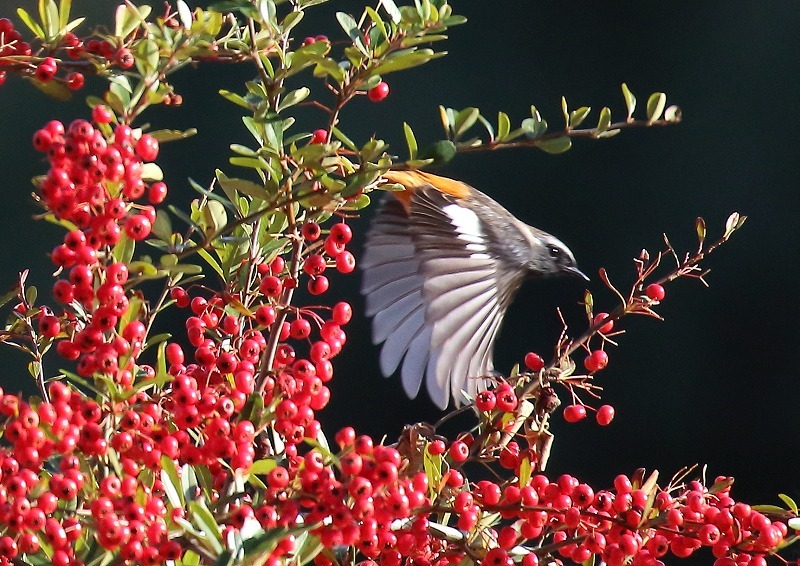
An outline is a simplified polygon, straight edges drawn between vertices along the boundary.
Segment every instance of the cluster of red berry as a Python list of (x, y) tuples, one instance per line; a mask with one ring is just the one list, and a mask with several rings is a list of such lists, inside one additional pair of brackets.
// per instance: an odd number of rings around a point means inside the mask
[[(9, 19), (0, 17), (0, 67), (12, 65), (18, 66), (22, 72), (30, 74), (43, 83), (47, 83), (57, 78), (60, 65), (58, 60), (55, 56), (33, 57), (32, 46), (24, 41)], [(105, 67), (113, 65), (121, 69), (130, 69), (135, 63), (135, 59), (130, 49), (126, 47), (117, 47), (107, 40), (95, 39), (83, 40), (72, 32), (66, 32), (59, 39), (57, 44), (51, 46), (51, 52), (59, 51), (72, 60), (90, 60), (95, 64)], [(79, 90), (85, 85), (85, 75), (79, 71), (67, 70), (60, 79), (70, 90)], [(6, 81), (6, 72), (0, 69), (0, 86)], [(27, 61), (21, 60), (19, 55), (31, 59)]]

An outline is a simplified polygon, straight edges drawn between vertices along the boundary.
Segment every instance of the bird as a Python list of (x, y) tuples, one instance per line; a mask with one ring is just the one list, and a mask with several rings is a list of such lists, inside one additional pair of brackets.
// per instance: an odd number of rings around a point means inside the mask
[(505, 314), (524, 280), (563, 275), (570, 275), (589, 280), (577, 267), (574, 255), (564, 243), (552, 235), (524, 223), (490, 197), (464, 182), (416, 170), (384, 172), (382, 176), (387, 190), (367, 232), (364, 254), (360, 263), (362, 274), (361, 291), (364, 296), (366, 316), (372, 317), (372, 342), (381, 345), (379, 370), (387, 378), (399, 370), (404, 391), (410, 399), (416, 398), (424, 380), (430, 400), (444, 411), (452, 398), (456, 407), (466, 403), (487, 386), (488, 380), (494, 375), (493, 358), (494, 345)]

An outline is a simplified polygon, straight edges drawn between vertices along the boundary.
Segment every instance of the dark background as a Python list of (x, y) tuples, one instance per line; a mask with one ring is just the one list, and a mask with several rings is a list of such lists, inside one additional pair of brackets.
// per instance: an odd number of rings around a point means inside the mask
[[(560, 124), (560, 97), (564, 94), (572, 107), (593, 106), (592, 122), (601, 106), (610, 105), (617, 120), (625, 113), (618, 85), (626, 81), (643, 106), (650, 92), (663, 91), (684, 110), (684, 122), (676, 127), (628, 131), (608, 141), (577, 143), (569, 153), (555, 157), (530, 149), (458, 156), (443, 170), (494, 196), (518, 216), (566, 241), (591, 280), (598, 311), (615, 303), (595, 274), (603, 266), (623, 288), (633, 279), (632, 258), (644, 247), (657, 252), (664, 231), (680, 250), (694, 246), (694, 217), (705, 217), (711, 237), (720, 234), (725, 218), (734, 210), (750, 217), (744, 229), (708, 261), (710, 290), (686, 279), (668, 287), (661, 322), (643, 318), (624, 322), (625, 335), (598, 381), (605, 387), (604, 401), (617, 407), (617, 420), (605, 430), (589, 422), (569, 426), (557, 417), (550, 473), (571, 472), (600, 485), (608, 485), (616, 473), (658, 468), (664, 478), (688, 463), (708, 464), (710, 478), (722, 473), (738, 478), (734, 494), (754, 502), (776, 502), (776, 492), (799, 495), (794, 455), (800, 446), (796, 405), (798, 390), (798, 246), (797, 231), (798, 39), (800, 13), (794, 1), (751, 2), (709, 1), (592, 1), (455, 2), (455, 12), (467, 15), (469, 23), (451, 30), (447, 57), (410, 72), (386, 76), (392, 93), (381, 105), (359, 99), (343, 115), (342, 128), (358, 142), (375, 133), (390, 141), (398, 154), (405, 155), (401, 123), (409, 120), (422, 144), (441, 138), (437, 106), (477, 106), (490, 118), (503, 109), (518, 123), (534, 103), (554, 127)], [(29, 266), (44, 295), (50, 268), (46, 255), (60, 237), (57, 228), (33, 222), (30, 178), (46, 169), (29, 144), (32, 133), (50, 118), (68, 120), (89, 115), (81, 100), (95, 82), (70, 104), (50, 102), (32, 86), (12, 76), (0, 90), (0, 141), (2, 145), (0, 287), (11, 288), (16, 272)], [(172, 189), (171, 202), (185, 206), (187, 176), (207, 184), (217, 166), (231, 175), (242, 174), (227, 163), (229, 143), (249, 143), (236, 108), (214, 94), (221, 87), (239, 91), (254, 71), (211, 66), (204, 73), (185, 69), (174, 78), (185, 104), (177, 110), (157, 109), (144, 116), (160, 128), (198, 127), (198, 137), (163, 146), (160, 161)], [(397, 379), (380, 379), (376, 349), (367, 346), (368, 322), (356, 315), (332, 385), (333, 400), (321, 418), (328, 431), (349, 423), (365, 432), (394, 439), (405, 421), (436, 419), (439, 413), (426, 399), (405, 402)], [(511, 311), (497, 348), (496, 367), (505, 371), (530, 349), (549, 354), (560, 329), (555, 310), (560, 305), (575, 329), (580, 329), (582, 286), (574, 281), (554, 281), (526, 286)], [(333, 11), (360, 11), (361, 2), (334, 2), (311, 11), (300, 33), (343, 39)], [(21, 355), (0, 349), (0, 382), (6, 390), (33, 391)], [(333, 278), (333, 296), (347, 297), (360, 310), (356, 278)], [(75, 1), (75, 8), (108, 19), (114, 3)], [(303, 127), (314, 128), (321, 117), (311, 111), (302, 117)], [(365, 220), (353, 224), (363, 234)]]

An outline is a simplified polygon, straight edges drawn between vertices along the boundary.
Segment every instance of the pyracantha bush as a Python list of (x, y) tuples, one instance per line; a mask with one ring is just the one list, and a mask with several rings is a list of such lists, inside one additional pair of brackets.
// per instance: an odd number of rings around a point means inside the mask
[[(592, 414), (600, 426), (610, 424), (616, 410), (601, 403), (595, 375), (607, 367), (619, 320), (631, 313), (657, 317), (655, 307), (667, 297), (664, 285), (679, 277), (704, 277), (700, 262), (742, 225), (744, 217), (731, 215), (719, 240), (707, 246), (705, 222), (697, 220), (698, 249), (680, 257), (665, 238), (665, 252), (637, 257), (635, 281), (626, 293), (614, 288), (603, 270), (600, 277), (620, 301), (610, 312), (595, 312), (593, 295), (586, 293), (587, 331), (574, 338), (564, 332), (551, 360), (531, 351), (517, 368), (458, 411), (473, 415), (472, 428), (445, 438), (439, 425), (409, 424), (396, 444), (382, 444), (349, 428), (327, 435), (316, 416), (329, 403), (335, 358), (346, 345), (351, 305), (324, 300), (332, 281), (355, 270), (350, 218), (368, 205), (386, 170), (437, 165), (459, 152), (526, 146), (556, 153), (569, 149), (573, 138), (604, 138), (630, 127), (668, 125), (680, 121), (680, 111), (657, 92), (647, 100), (646, 118), (634, 118), (636, 99), (623, 84), (626, 118), (616, 124), (605, 107), (595, 127), (580, 129), (590, 109), (563, 106), (565, 125), (551, 130), (536, 109), (515, 130), (503, 112), (494, 127), (474, 108), (441, 110), (446, 138), (421, 148), (407, 124), (408, 159), (400, 160), (377, 137), (358, 144), (344, 133), (339, 111), (360, 97), (377, 104), (391, 93), (384, 76), (423, 64), (444, 54), (434, 49), (449, 27), (465, 22), (444, 0), (423, 0), (407, 7), (385, 0), (361, 15), (335, 14), (344, 34), (299, 38), (292, 35), (306, 10), (321, 1), (232, 0), (193, 10), (180, 0), (156, 16), (148, 6), (125, 3), (117, 8), (113, 29), (83, 32), (82, 19), (70, 20), (68, 1), (41, 0), (38, 19), (20, 9), (15, 20), (0, 18), (0, 83), (21, 76), (52, 95), (83, 88), (86, 75), (108, 79), (109, 90), (87, 99), (92, 111), (67, 125), (53, 118), (33, 134), (32, 145), (46, 157), (47, 170), (33, 180), (42, 218), (65, 227), (64, 237), (49, 254), (56, 272), (48, 298), (40, 303), (24, 272), (3, 301), (11, 306), (1, 341), (29, 354), (40, 397), (25, 398), (0, 390), (0, 564), (166, 563), (494, 565), (602, 561), (611, 566), (656, 566), (666, 556), (686, 557), (707, 546), (720, 566), (760, 566), (795, 538), (789, 526), (798, 509), (785, 497), (787, 508), (751, 507), (732, 498), (730, 477), (703, 482), (687, 470), (660, 486), (657, 474), (620, 475), (609, 488), (593, 487), (570, 475), (548, 478), (544, 473), (553, 438), (548, 428), (566, 393), (563, 419), (574, 423)], [(169, 189), (157, 164), (160, 145), (195, 133), (145, 129), (139, 117), (149, 106), (182, 104), (168, 76), (181, 67), (210, 61), (253, 65), (258, 75), (241, 94), (222, 90), (223, 97), (242, 108), (253, 146), (233, 145), (230, 164), (249, 171), (242, 179), (219, 171), (208, 187), (192, 184), (198, 195), (186, 211), (164, 205)], [(183, 323), (168, 334), (153, 334), (154, 319), (168, 310)], [(318, 127), (310, 133), (296, 130), (294, 114), (315, 115)], [(310, 304), (298, 304), (293, 292), (301, 286), (309, 290)], [(324, 86), (316, 100), (302, 81)], [(662, 268), (671, 255), (675, 268)]]

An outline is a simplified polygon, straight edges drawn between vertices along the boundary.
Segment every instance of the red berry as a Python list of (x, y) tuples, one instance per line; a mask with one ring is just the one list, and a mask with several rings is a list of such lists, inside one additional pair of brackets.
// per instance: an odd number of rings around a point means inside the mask
[(158, 154), (159, 148), (159, 143), (155, 138), (145, 133), (137, 142), (135, 148), (136, 154), (145, 161), (150, 162), (155, 160)]
[(351, 228), (343, 222), (332, 225), (330, 232), (330, 237), (338, 244), (345, 245), (351, 241), (353, 234)]
[(494, 409), (496, 405), (496, 397), (493, 391), (485, 390), (477, 394), (475, 401), (475, 406), (481, 411), (490, 411)]
[[(598, 328), (598, 331), (604, 334), (610, 333), (614, 326), (614, 320), (610, 320)], [(593, 324), (595, 325), (599, 323), (608, 317), (608, 313), (603, 313), (596, 314), (593, 320)]]
[(150, 203), (154, 204), (158, 204), (162, 203), (165, 199), (168, 191), (167, 186), (164, 182), (159, 181), (151, 185), (148, 191), (148, 199)]
[(313, 295), (319, 295), (324, 293), (328, 290), (329, 286), (329, 280), (324, 275), (320, 275), (309, 280), (308, 283), (308, 288), (309, 292)]
[(469, 456), (469, 446), (464, 442), (460, 440), (455, 440), (451, 445), (447, 453), (454, 462), (459, 463), (466, 461)]
[(582, 420), (586, 417), (586, 409), (583, 405), (573, 404), (566, 407), (563, 412), (564, 418), (567, 422), (574, 423), (578, 422)]
[(584, 363), (586, 370), (592, 373), (603, 369), (607, 366), (609, 359), (607, 353), (602, 350), (595, 350), (590, 355), (585, 358)]
[(321, 230), (319, 224), (315, 222), (311, 221), (307, 221), (302, 225), (301, 230), (303, 237), (310, 241), (315, 241), (319, 238), (321, 234)]
[(83, 74), (78, 72), (72, 72), (67, 76), (66, 81), (67, 87), (72, 90), (79, 90), (83, 87), (85, 83), (85, 79)]
[(544, 361), (542, 357), (536, 353), (532, 352), (528, 352), (525, 356), (524, 361), (525, 364), (531, 371), (536, 372), (540, 371), (544, 366)]
[(662, 285), (655, 283), (648, 285), (645, 291), (647, 297), (653, 301), (662, 301), (665, 297), (665, 290)]
[(385, 99), (388, 95), (390, 90), (388, 84), (382, 81), (374, 87), (368, 91), (368, 97), (370, 101), (375, 102), (379, 102)]
[(150, 220), (145, 216), (141, 214), (130, 216), (125, 223), (124, 228), (126, 234), (130, 239), (138, 241), (146, 238), (150, 234), (152, 227)]
[(355, 257), (350, 251), (344, 251), (336, 256), (335, 263), (336, 261), (336, 267), (339, 272), (345, 274), (351, 273), (355, 270), (356, 264)]
[(328, 131), (324, 129), (318, 129), (313, 132), (310, 143), (315, 144), (320, 144), (325, 143), (328, 137)]
[(303, 271), (309, 275), (316, 276), (321, 275), (327, 269), (327, 263), (323, 256), (318, 254), (313, 254), (307, 257), (303, 265)]
[(48, 64), (46, 61), (41, 63), (36, 67), (35, 72), (35, 76), (39, 81), (44, 83), (48, 82), (53, 79), (57, 71), (57, 66)]
[(128, 69), (132, 67), (135, 63), (135, 59), (130, 49), (123, 48), (116, 52), (115, 58), (116, 62), (120, 67), (124, 69)]
[(113, 118), (113, 114), (111, 110), (108, 106), (102, 105), (96, 105), (92, 110), (92, 118), (94, 122), (98, 124), (111, 123)]
[(337, 303), (333, 308), (332, 313), (332, 318), (335, 323), (336, 324), (341, 326), (347, 324), (351, 320), (352, 316), (352, 308), (350, 304), (346, 302), (342, 301)]
[(283, 286), (281, 280), (277, 277), (273, 275), (270, 275), (263, 278), (262, 279), (259, 286), (260, 291), (265, 295), (269, 297), (276, 297), (281, 294)]
[(601, 426), (605, 426), (609, 425), (614, 418), (615, 414), (615, 410), (613, 406), (609, 405), (602, 405), (597, 411), (596, 415), (596, 419), (597, 423)]

